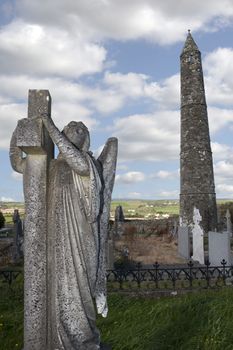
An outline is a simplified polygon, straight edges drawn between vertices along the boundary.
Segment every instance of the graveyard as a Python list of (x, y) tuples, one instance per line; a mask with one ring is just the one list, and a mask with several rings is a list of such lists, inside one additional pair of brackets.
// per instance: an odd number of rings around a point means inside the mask
[(181, 78), (180, 200), (111, 200), (117, 166), (118, 140), (114, 135), (106, 139), (100, 154), (94, 155), (90, 150), (90, 131), (83, 122), (71, 121), (60, 131), (52, 117), (52, 100), (49, 90), (30, 89), (28, 96), (28, 114), (26, 118), (19, 119), (11, 136), (9, 156), (12, 168), (23, 177), (24, 203), (1, 203), (2, 226), (0, 232), (0, 348), (6, 350), (18, 349), (31, 350), (186, 350), (233, 349), (233, 308), (232, 304), (233, 290), (233, 233), (232, 224), (233, 206), (230, 200), (216, 200), (213, 163), (203, 76), (201, 54), (189, 30), (180, 56)]
[[(148, 293), (148, 285), (144, 286), (142, 280), (141, 291), (134, 286), (128, 289), (128, 285), (123, 285), (122, 289), (108, 281), (108, 294), (109, 314), (107, 319), (97, 318), (97, 325), (101, 333), (102, 341), (112, 345), (113, 350), (149, 350), (186, 349), (195, 350), (199, 348), (205, 350), (210, 349), (219, 350), (223, 348), (230, 348), (233, 341), (231, 329), (233, 324), (232, 320), (233, 310), (231, 301), (233, 292), (228, 282), (225, 287), (221, 285), (203, 286), (196, 289), (195, 282), (191, 293), (189, 288), (181, 293), (179, 291), (179, 280), (174, 289), (172, 286), (161, 286), (162, 294), (152, 287), (152, 293)], [(7, 283), (1, 282), (0, 288), (2, 298), (0, 304), (0, 348), (6, 350), (23, 348), (23, 284), (22, 265), (11, 265), (11, 270), (21, 271), (21, 274), (16, 273), (9, 288)], [(111, 212), (115, 213), (116, 207), (120, 205), (126, 209), (138, 210), (137, 206), (143, 205), (124, 201), (112, 201)], [(167, 256), (172, 243), (163, 240), (164, 245), (158, 247), (158, 242), (153, 244), (159, 249), (160, 256), (159, 262), (164, 264), (163, 257)], [(219, 200), (218, 205), (224, 216), (226, 208), (231, 208), (231, 201)], [(171, 204), (163, 205), (163, 211), (168, 215)], [(187, 259), (181, 259), (178, 263), (182, 266), (186, 265)], [(138, 218), (128, 216), (129, 224)], [(147, 245), (153, 245), (145, 239), (145, 246), (141, 247), (143, 251)], [(173, 268), (174, 260), (166, 261)], [(143, 204), (145, 207), (149, 205), (156, 205), (152, 203)], [(143, 261), (142, 256), (138, 256), (138, 261)], [(177, 244), (174, 250), (177, 255)], [(7, 270), (6, 265), (1, 271)], [(143, 221), (139, 216), (138, 221)], [(170, 291), (164, 294), (164, 290)], [(161, 211), (161, 203), (156, 203), (160, 206)], [(175, 211), (173, 207), (171, 214)], [(169, 332), (169, 338), (166, 337)]]

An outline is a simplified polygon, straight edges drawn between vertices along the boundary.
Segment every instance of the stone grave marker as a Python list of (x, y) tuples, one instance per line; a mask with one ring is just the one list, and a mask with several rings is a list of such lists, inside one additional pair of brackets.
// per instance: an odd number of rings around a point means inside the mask
[(193, 246), (193, 254), (192, 259), (199, 262), (200, 264), (204, 264), (204, 232), (202, 227), (201, 226), (202, 217), (201, 216), (199, 210), (195, 207), (194, 206), (193, 216), (193, 220), (194, 224), (192, 228)]
[(231, 215), (229, 209), (227, 209), (225, 217), (226, 217), (226, 221), (227, 231), (230, 235), (231, 238), (232, 236), (232, 228)]
[(209, 261), (211, 265), (217, 266), (221, 266), (221, 262), (224, 258), (227, 263), (228, 266), (232, 263), (230, 246), (230, 236), (229, 232), (214, 232), (210, 231), (208, 234), (209, 246)]
[(186, 226), (179, 226), (178, 229), (178, 254), (182, 257), (187, 258), (185, 259), (190, 259), (190, 235), (189, 233), (190, 229)]

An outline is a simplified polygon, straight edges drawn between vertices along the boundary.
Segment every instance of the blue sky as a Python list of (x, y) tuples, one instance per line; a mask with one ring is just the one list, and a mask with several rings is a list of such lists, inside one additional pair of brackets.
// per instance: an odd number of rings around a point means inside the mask
[(22, 177), (11, 169), (8, 157), (9, 141), (18, 119), (27, 117), (27, 99), (28, 89), (49, 89), (53, 100), (52, 117), (60, 129), (71, 120), (82, 120), (90, 130), (92, 151), (98, 152), (109, 136), (116, 136), (119, 140), (119, 153), (116, 180), (113, 197), (119, 198), (164, 199), (179, 198), (179, 160), (180, 124), (179, 103), (180, 99), (179, 72), (179, 57), (189, 28), (202, 54), (214, 165), (217, 198), (233, 198), (233, 43), (233, 0), (192, 0), (188, 1), (160, 0), (48, 0), (0, 0), (0, 159), (1, 163), (0, 180), (0, 200), (23, 200)]

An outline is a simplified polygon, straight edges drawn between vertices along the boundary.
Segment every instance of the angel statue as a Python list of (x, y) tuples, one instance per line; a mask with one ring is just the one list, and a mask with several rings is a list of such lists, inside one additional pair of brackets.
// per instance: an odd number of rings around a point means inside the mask
[[(47, 238), (47, 306), (48, 341), (46, 349), (53, 350), (95, 350), (104, 348), (100, 343), (100, 336), (96, 324), (96, 311), (106, 317), (107, 313), (106, 290), (106, 278), (105, 245), (107, 238), (108, 225), (111, 196), (114, 182), (117, 156), (117, 138), (108, 138), (100, 156), (96, 160), (89, 150), (90, 142), (89, 132), (86, 126), (81, 122), (72, 121), (60, 132), (49, 115), (43, 114), (39, 117), (50, 137), (59, 150), (58, 158), (50, 160), (48, 175), (49, 183), (48, 187)], [(12, 140), (11, 151), (13, 162), (15, 162), (14, 145)]]
[(110, 203), (115, 174), (117, 151), (117, 138), (108, 139), (101, 154), (97, 161), (89, 151), (90, 141), (89, 131), (82, 122), (70, 122), (61, 133), (53, 123), (52, 119), (42, 116), (43, 123), (53, 141), (57, 146), (60, 152), (57, 159), (52, 161), (49, 176), (50, 180), (49, 191), (49, 226), (48, 231), (52, 238), (53, 244), (50, 245), (51, 291), (51, 310), (52, 314), (51, 337), (54, 349), (85, 350), (93, 350), (100, 349), (99, 333), (95, 324), (95, 310), (93, 298), (96, 302), (97, 312), (106, 317), (107, 313), (106, 292), (106, 279), (105, 246), (107, 235)]

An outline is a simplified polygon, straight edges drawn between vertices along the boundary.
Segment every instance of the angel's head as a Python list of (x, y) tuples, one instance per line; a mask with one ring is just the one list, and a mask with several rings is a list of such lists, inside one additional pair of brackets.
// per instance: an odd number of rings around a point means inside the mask
[(64, 127), (63, 131), (62, 131), (71, 142), (78, 148), (87, 152), (90, 146), (90, 137), (88, 129), (81, 121), (77, 122), (73, 121), (68, 124), (68, 125)]

